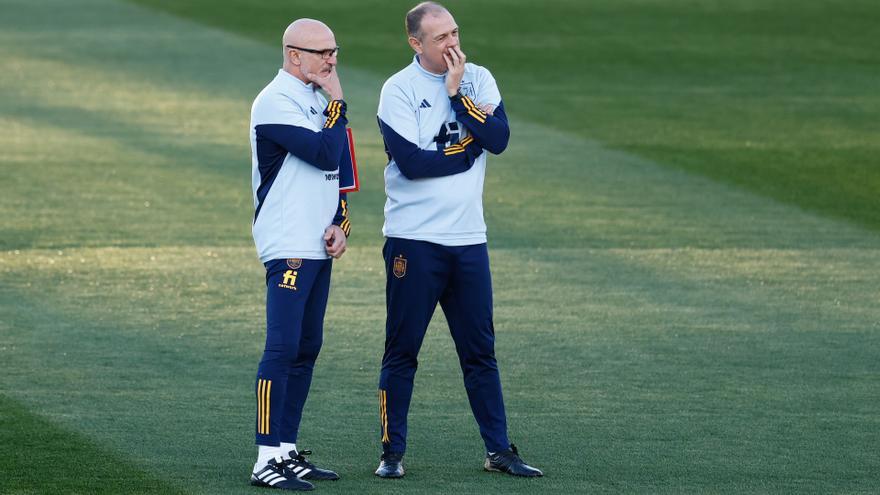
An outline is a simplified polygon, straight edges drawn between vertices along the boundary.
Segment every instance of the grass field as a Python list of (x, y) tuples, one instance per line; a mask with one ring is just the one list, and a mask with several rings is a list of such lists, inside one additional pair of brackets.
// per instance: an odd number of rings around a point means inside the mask
[(481, 472), (481, 446), (442, 315), (438, 313), (425, 341), (410, 420), (409, 473), (391, 483), (372, 476), (378, 456), (376, 386), (383, 341), (384, 277), (380, 254), (384, 156), (373, 117), (382, 80), (410, 59), (400, 33), (406, 2), (326, 2), (306, 4), (227, 2), (0, 0), (0, 274), (0, 493), (261, 493), (245, 484), (253, 455), (253, 377), (262, 346), (263, 274), (250, 240), (250, 165), (247, 130), (250, 102), (279, 66), (277, 38), (289, 20), (306, 15), (329, 20), (343, 49), (341, 74), (357, 139), (363, 190), (352, 198), (353, 234), (348, 254), (336, 264), (323, 346), (299, 442), (344, 478), (317, 488), (326, 493), (872, 493), (880, 486), (880, 200), (880, 92), (880, 60), (869, 35), (880, 14), (873, 2), (699, 2), (695, 1), (549, 2), (536, 13), (529, 2), (452, 2), (470, 59), (494, 70), (510, 112), (513, 137), (507, 153), (490, 161), (485, 200), (495, 287), (497, 344), (512, 439), (548, 476), (539, 480), (510, 479)]

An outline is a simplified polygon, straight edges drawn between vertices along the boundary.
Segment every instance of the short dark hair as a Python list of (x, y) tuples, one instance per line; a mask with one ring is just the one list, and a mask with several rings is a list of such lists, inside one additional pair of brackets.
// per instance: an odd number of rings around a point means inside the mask
[(449, 11), (444, 6), (438, 3), (430, 1), (426, 1), (420, 3), (411, 9), (407, 14), (405, 18), (405, 26), (408, 36), (420, 39), (421, 33), (421, 27), (422, 19), (428, 14), (437, 14)]

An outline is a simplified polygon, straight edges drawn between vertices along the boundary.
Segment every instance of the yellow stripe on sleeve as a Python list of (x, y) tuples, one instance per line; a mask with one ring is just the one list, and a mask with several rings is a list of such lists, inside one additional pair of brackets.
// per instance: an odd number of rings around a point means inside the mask
[(335, 125), (337, 121), (341, 114), (341, 105), (338, 101), (334, 101), (335, 105), (335, 110), (333, 120), (331, 127)]
[(462, 101), (468, 111), (468, 114), (481, 123), (485, 123), (486, 118), (486, 114), (476, 107), (474, 103), (467, 96), (463, 96)]
[(335, 101), (331, 101), (327, 107), (327, 118), (325, 121), (324, 128), (329, 128), (332, 126), (332, 122), (335, 110)]
[(325, 123), (324, 128), (332, 128), (335, 124), (341, 114), (341, 105), (338, 101), (332, 100), (328, 106), (328, 117)]
[(462, 96), (462, 100), (468, 110), (470, 110), (484, 117), (487, 115), (476, 106), (470, 98), (466, 96)]
[(485, 121), (486, 119), (477, 114), (472, 111), (468, 111), (468, 114), (474, 118), (476, 120), (481, 123), (485, 123)]
[(455, 154), (462, 153), (466, 150), (462, 147), (447, 147), (444, 151), (444, 155), (447, 156), (453, 155)]

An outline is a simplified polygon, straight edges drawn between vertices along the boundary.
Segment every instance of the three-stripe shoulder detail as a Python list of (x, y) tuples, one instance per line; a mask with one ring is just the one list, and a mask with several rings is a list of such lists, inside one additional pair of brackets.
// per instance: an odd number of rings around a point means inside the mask
[(327, 109), (325, 111), (327, 118), (323, 127), (327, 129), (333, 128), (342, 114), (344, 113), (345, 109), (342, 103), (338, 100), (333, 100), (328, 103)]

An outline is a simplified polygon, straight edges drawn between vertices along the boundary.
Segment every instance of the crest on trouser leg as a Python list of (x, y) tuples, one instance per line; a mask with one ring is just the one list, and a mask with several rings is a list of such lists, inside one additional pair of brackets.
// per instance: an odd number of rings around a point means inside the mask
[(394, 258), (393, 263), (393, 273), (397, 278), (401, 278), (405, 276), (406, 272), (407, 264), (407, 260), (401, 255)]

